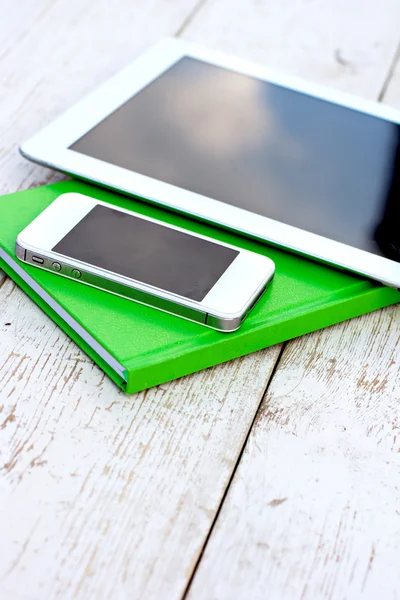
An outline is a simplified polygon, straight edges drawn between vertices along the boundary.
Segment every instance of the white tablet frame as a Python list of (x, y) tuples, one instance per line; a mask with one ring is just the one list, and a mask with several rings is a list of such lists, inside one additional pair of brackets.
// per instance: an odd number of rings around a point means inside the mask
[(26, 157), (36, 162), (119, 191), (147, 200), (212, 223), (291, 250), (372, 278), (390, 286), (400, 288), (400, 263), (385, 258), (251, 212), (160, 181), (79, 153), (67, 148), (80, 138), (183, 57), (190, 57), (233, 70), (371, 115), (400, 124), (400, 112), (390, 107), (362, 99), (287, 75), (279, 73), (268, 68), (178, 39), (165, 39), (111, 79), (97, 89), (21, 146), (20, 151)]

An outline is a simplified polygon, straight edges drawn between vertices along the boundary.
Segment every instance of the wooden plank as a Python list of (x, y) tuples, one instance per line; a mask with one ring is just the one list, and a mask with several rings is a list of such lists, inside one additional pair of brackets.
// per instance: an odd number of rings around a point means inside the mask
[(8, 278), (0, 296), (1, 331), (0, 386), (0, 598), (50, 598), (63, 597), (86, 598), (180, 598), (193, 570), (252, 422), (279, 351), (276, 347), (130, 397), (123, 395), (101, 372)]
[(378, 97), (398, 43), (400, 24), (400, 3), (396, 0), (351, 0), (287, 0), (283, 3), (279, 0), (213, 0), (205, 5), (184, 33), (183, 37), (263, 63), (271, 67), (368, 98)]
[(287, 346), (260, 410), (238, 469), (188, 596), (188, 600), (218, 598), (253, 599), (386, 598), (397, 598), (400, 581), (398, 562), (400, 531), (398, 526), (400, 494), (397, 483), (400, 472), (399, 400), (400, 394), (400, 307), (396, 306), (343, 324), (295, 341)]
[[(0, 292), (0, 598), (29, 598), (82, 597), (179, 598), (185, 588), (216, 513), (279, 352), (278, 347), (132, 397), (123, 396), (92, 363), (9, 279), (5, 279)], [(7, 25), (0, 28), (1, 109), (0, 194), (57, 180), (60, 176), (23, 160), (16, 151), (17, 145), (156, 40), (185, 27), (196, 7), (196, 0), (132, 2), (117, 0), (112, 7), (104, 0), (94, 3), (87, 0), (69, 0), (14, 3), (6, 0)]]
[(58, 0), (38, 0), (34, 2), (27, 0), (6, 0), (1, 13), (7, 17), (1, 20), (0, 31), (1, 48), (0, 53), (0, 100), (1, 104), (0, 137), (0, 195), (58, 180), (62, 177), (53, 171), (38, 167), (19, 156), (17, 149), (20, 144), (111, 75), (134, 59), (138, 54), (161, 38), (175, 33), (196, 7), (199, 0), (170, 0), (167, 7), (162, 0), (147, 0), (143, 2), (130, 2), (126, 0), (115, 0), (112, 5), (106, 0)]
[[(398, 550), (400, 534), (393, 524), (397, 522), (399, 498), (396, 481), (399, 471), (398, 403), (400, 399), (400, 307), (392, 307), (289, 343), (278, 366), (249, 437), (248, 442), (188, 593), (187, 600), (216, 599), (295, 599), (380, 597), (397, 598), (400, 577), (398, 571)], [(388, 84), (399, 40), (400, 6), (397, 2), (290, 2), (286, 4), (259, 2), (249, 11), (247, 2), (237, 2), (233, 10), (227, 11), (228, 1), (220, 0), (206, 6), (187, 34), (198, 40), (209, 31), (208, 39), (213, 45), (230, 50), (317, 81), (368, 97), (377, 97)], [(383, 100), (400, 107), (399, 64)]]

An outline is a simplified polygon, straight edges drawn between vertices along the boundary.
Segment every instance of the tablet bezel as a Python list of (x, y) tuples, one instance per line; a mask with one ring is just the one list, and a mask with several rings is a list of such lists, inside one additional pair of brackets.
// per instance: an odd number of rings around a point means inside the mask
[(232, 70), (371, 115), (393, 122), (400, 125), (400, 113), (396, 109), (359, 98), (284, 74), (275, 71), (268, 68), (178, 39), (165, 39), (78, 103), (20, 147), (20, 151), (26, 157), (36, 162), (119, 191), (165, 206), (169, 208), (296, 252), (372, 278), (385, 284), (400, 288), (400, 263), (251, 212), (114, 165), (69, 149), (71, 145), (183, 57), (190, 57)]

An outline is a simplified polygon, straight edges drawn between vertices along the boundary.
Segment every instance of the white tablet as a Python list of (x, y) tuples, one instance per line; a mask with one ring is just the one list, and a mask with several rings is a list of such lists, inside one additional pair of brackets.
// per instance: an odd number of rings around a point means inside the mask
[(265, 68), (175, 39), (168, 38), (80, 102), (22, 146), (21, 151), (27, 157), (42, 164), (228, 228), (370, 277), (389, 285), (400, 288), (400, 113), (394, 109), (359, 99), (271, 71)]

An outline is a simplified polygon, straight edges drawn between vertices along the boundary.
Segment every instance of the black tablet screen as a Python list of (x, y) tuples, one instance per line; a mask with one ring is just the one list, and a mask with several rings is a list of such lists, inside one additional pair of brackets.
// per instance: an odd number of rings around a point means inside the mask
[(183, 58), (71, 146), (73, 150), (174, 185), (368, 251), (398, 259), (396, 247), (400, 247), (400, 126), (378, 118), (191, 58)]

